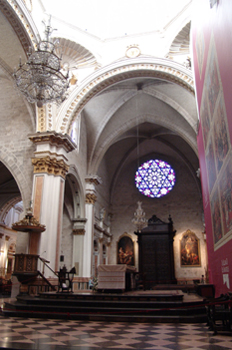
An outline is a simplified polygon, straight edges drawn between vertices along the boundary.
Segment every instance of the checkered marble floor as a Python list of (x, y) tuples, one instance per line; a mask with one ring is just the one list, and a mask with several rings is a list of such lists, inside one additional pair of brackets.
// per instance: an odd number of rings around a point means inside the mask
[(153, 349), (162, 350), (199, 350), (208, 349), (206, 350), (232, 349), (232, 335), (214, 335), (210, 332), (205, 324), (160, 324), (140, 323), (106, 322), (70, 320), (43, 319), (33, 318), (5, 317), (0, 314), (0, 349), (33, 349), (52, 350), (56, 349), (61, 350), (66, 349), (77, 350), (132, 349), (149, 350)]

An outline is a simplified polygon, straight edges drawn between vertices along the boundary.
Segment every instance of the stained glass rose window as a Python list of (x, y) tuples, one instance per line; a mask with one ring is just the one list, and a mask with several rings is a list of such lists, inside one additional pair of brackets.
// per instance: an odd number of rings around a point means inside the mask
[(167, 194), (172, 190), (175, 183), (175, 173), (171, 166), (167, 162), (160, 160), (154, 159), (156, 160), (150, 160), (141, 165), (138, 169), (135, 176), (135, 180), (136, 186), (140, 192), (146, 196), (154, 198), (158, 198)]

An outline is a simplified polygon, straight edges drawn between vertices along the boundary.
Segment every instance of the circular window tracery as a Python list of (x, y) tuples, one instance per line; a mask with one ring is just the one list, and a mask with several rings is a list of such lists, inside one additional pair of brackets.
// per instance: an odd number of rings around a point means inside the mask
[(158, 198), (167, 194), (172, 190), (175, 183), (175, 173), (171, 166), (167, 162), (160, 160), (154, 159), (156, 160), (150, 160), (142, 164), (138, 169), (135, 176), (135, 180), (136, 186), (141, 193), (146, 196), (153, 198)]

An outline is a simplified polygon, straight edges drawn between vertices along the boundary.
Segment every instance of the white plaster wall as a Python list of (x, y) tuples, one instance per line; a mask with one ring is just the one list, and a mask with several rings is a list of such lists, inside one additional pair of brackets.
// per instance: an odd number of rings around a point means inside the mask
[(101, 180), (101, 184), (100, 184), (96, 187), (97, 195), (97, 201), (95, 207), (95, 216), (96, 214), (98, 218), (99, 217), (99, 213), (102, 208), (105, 208), (108, 213), (110, 211), (109, 194), (109, 186), (110, 188), (109, 178), (107, 170), (107, 165), (105, 161), (105, 159), (102, 160), (101, 166), (98, 172), (98, 176), (99, 176)]
[[(33, 166), (31, 160), (34, 154), (34, 146), (27, 136), (34, 131), (34, 126), (32, 125), (31, 118), (26, 107), (22, 102), (22, 97), (15, 89), (11, 81), (5, 77), (1, 77), (0, 82), (0, 156), (0, 160), (9, 170), (16, 181), (22, 197), (24, 210), (28, 207), (31, 199), (32, 184), (33, 178)], [(26, 252), (28, 240), (27, 237), (19, 234), (17, 239), (16, 250), (17, 253)], [(6, 204), (3, 196), (0, 197), (0, 207)]]
[(78, 175), (79, 185), (82, 189), (84, 192), (85, 188), (85, 178), (88, 170), (87, 169), (87, 135), (85, 118), (81, 118), (80, 129), (79, 150), (73, 150), (72, 152), (68, 153), (68, 162), (69, 166), (73, 166), (75, 168)]

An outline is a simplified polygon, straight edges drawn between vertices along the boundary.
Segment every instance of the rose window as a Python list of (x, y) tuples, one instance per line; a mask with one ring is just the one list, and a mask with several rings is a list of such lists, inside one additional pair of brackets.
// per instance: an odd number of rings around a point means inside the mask
[(158, 198), (167, 194), (172, 190), (175, 183), (175, 173), (171, 166), (166, 162), (159, 160), (155, 160), (150, 160), (141, 165), (138, 169), (135, 176), (135, 180), (136, 186), (140, 192), (146, 196), (153, 198)]

